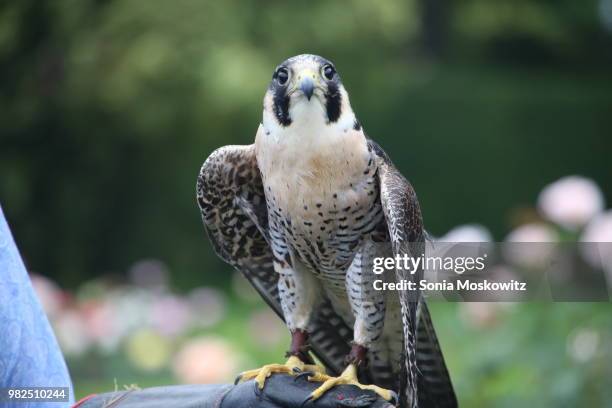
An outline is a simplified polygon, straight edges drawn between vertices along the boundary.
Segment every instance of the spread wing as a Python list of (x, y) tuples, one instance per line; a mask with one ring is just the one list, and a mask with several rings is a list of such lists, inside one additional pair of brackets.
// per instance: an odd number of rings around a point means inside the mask
[[(268, 241), (268, 216), (261, 176), (257, 164), (253, 145), (246, 146), (225, 146), (212, 153), (202, 166), (197, 183), (197, 199), (205, 228), (218, 256), (241, 272), (273, 310), (283, 319), (277, 287), (278, 276), (273, 269), (273, 256)], [(344, 367), (344, 358), (349, 353), (352, 331), (336, 313), (326, 299), (317, 307), (313, 320), (310, 342), (314, 353), (330, 372), (337, 375)]]
[[(456, 407), (457, 403), (450, 379), (425, 302), (417, 291), (399, 291), (402, 314), (402, 321), (404, 332), (404, 351), (406, 363), (401, 379), (406, 381), (402, 386), (405, 391), (402, 396), (402, 406), (421, 407)], [(411, 185), (394, 166), (384, 151), (374, 141), (369, 141), (369, 147), (377, 154), (378, 174), (383, 209), (394, 256), (407, 254), (418, 256), (424, 252), (424, 232), (422, 218), (417, 197)], [(419, 282), (423, 274), (422, 270), (412, 275), (408, 271), (397, 269), (396, 279)]]

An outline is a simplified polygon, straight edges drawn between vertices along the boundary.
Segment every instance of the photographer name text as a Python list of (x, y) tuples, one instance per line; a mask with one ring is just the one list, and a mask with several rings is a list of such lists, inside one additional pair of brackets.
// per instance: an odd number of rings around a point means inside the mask
[[(373, 288), (378, 291), (384, 290), (399, 291), (498, 291), (527, 291), (527, 283), (512, 279), (504, 282), (474, 277), (473, 274), (485, 271), (486, 266), (487, 254), (475, 257), (427, 256), (423, 255), (415, 257), (405, 254), (392, 257), (377, 257), (373, 259), (373, 274), (380, 275), (387, 271), (407, 271), (412, 277), (418, 272), (426, 273), (439, 272), (448, 274), (450, 272), (456, 274), (458, 278), (450, 280), (404, 279), (397, 281), (393, 279), (378, 279), (373, 282)], [(472, 279), (458, 277), (467, 272), (472, 272)]]

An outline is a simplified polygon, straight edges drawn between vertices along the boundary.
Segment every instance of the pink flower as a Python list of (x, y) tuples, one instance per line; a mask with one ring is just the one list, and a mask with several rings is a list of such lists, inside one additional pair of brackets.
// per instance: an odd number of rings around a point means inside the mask
[(512, 231), (506, 238), (503, 248), (503, 253), (507, 261), (516, 266), (531, 269), (540, 269), (546, 267), (550, 262), (555, 254), (556, 248), (555, 244), (558, 240), (558, 236), (555, 230), (544, 224), (527, 224), (519, 227)]
[(168, 336), (175, 336), (180, 334), (188, 328), (192, 319), (192, 314), (188, 301), (173, 295), (166, 295), (154, 301), (150, 311), (150, 316), (152, 324), (159, 332)]
[(486, 227), (478, 224), (466, 224), (454, 228), (445, 235), (436, 241), (452, 243), (463, 242), (471, 243), (488, 242), (492, 242), (492, 236)]
[[(467, 224), (453, 228), (445, 235), (439, 239), (432, 242), (426, 242), (426, 252), (428, 257), (438, 257), (442, 258), (449, 257), (455, 258), (458, 257), (486, 257), (492, 249), (492, 245), (493, 237), (487, 228), (478, 224)], [(427, 272), (429, 280), (440, 280), (448, 276), (449, 271), (439, 270), (434, 270), (428, 267)], [(453, 274), (459, 274), (464, 273), (460, 270), (455, 270)]]
[(574, 230), (584, 225), (604, 208), (604, 198), (599, 188), (592, 180), (578, 176), (567, 176), (547, 186), (541, 193), (538, 199), (538, 209), (544, 217), (566, 228)]
[(109, 303), (102, 300), (92, 300), (84, 303), (81, 307), (81, 313), (88, 336), (94, 341), (104, 350), (111, 351), (116, 348), (118, 341), (112, 341), (116, 339), (116, 328), (114, 322), (114, 310)]
[(200, 383), (217, 383), (232, 380), (238, 373), (240, 365), (235, 350), (225, 341), (221, 339), (213, 337), (201, 337), (189, 341), (185, 345), (178, 353), (173, 363), (173, 371), (180, 382), (193, 384)]
[(586, 260), (588, 264), (597, 269), (601, 268), (605, 271), (608, 277), (608, 285), (612, 289), (612, 209), (595, 217), (586, 227), (580, 239), (582, 243), (580, 246), (583, 258)]
[(551, 243), (558, 241), (558, 234), (551, 228), (544, 224), (526, 224), (518, 227), (509, 234), (504, 241), (509, 242), (530, 243), (545, 242)]
[(85, 322), (81, 315), (76, 310), (66, 310), (58, 316), (54, 323), (54, 328), (60, 347), (65, 355), (70, 356), (79, 356), (89, 349), (91, 345), (91, 338), (88, 336)]
[(129, 277), (136, 286), (157, 290), (163, 289), (167, 287), (168, 275), (168, 269), (163, 262), (155, 259), (143, 259), (133, 264), (128, 273)]
[(200, 287), (193, 290), (189, 295), (188, 300), (193, 312), (193, 323), (201, 327), (210, 327), (220, 322), (223, 318), (226, 312), (226, 301), (223, 293), (216, 289), (204, 287)]

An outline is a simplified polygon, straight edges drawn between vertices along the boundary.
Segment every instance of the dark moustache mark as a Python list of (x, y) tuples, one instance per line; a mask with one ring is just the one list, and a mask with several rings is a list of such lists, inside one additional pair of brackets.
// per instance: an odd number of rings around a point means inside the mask
[(286, 94), (286, 90), (284, 87), (276, 86), (273, 90), (273, 102), (274, 106), (273, 109), (276, 117), (281, 125), (285, 127), (290, 125), (292, 121), (289, 114), (289, 109), (290, 97)]
[(329, 122), (333, 123), (337, 121), (340, 115), (341, 111), (341, 95), (337, 83), (333, 82), (328, 82), (328, 90), (326, 94), (326, 109)]

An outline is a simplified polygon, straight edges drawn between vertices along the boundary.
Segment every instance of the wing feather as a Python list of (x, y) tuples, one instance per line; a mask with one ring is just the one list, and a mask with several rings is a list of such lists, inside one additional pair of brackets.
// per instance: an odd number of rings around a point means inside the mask
[[(254, 151), (254, 145), (246, 146), (225, 146), (212, 153), (202, 166), (197, 182), (197, 199), (205, 228), (218, 256), (241, 272), (271, 308), (283, 319), (277, 285), (278, 277), (273, 267), (273, 256), (268, 241), (268, 217), (263, 186)], [(344, 359), (350, 350), (350, 344), (353, 335), (352, 331), (336, 313), (328, 299), (323, 299), (317, 308), (313, 317), (310, 342), (314, 353), (332, 374), (338, 374), (344, 367)]]
[[(406, 362), (402, 377), (406, 382), (401, 386), (405, 391), (401, 401), (402, 406), (421, 407), (456, 407), (456, 400), (450, 379), (425, 302), (418, 291), (399, 291), (404, 331), (404, 357)], [(406, 254), (419, 257), (425, 251), (424, 240), (425, 236), (420, 208), (416, 194), (412, 186), (395, 167), (381, 147), (370, 139), (369, 146), (377, 156), (378, 172), (383, 210), (394, 256)], [(422, 269), (413, 274), (396, 268), (396, 279), (419, 282), (423, 275)], [(451, 402), (445, 404), (437, 404), (442, 401)]]
[(418, 384), (418, 389), (419, 407), (426, 408), (456, 408), (458, 404), (453, 387), (436, 334), (426, 302), (422, 299), (419, 303), (417, 326), (417, 351), (416, 355), (417, 365), (419, 371)]

